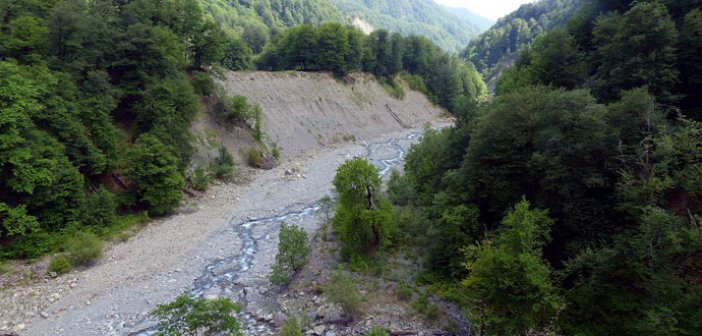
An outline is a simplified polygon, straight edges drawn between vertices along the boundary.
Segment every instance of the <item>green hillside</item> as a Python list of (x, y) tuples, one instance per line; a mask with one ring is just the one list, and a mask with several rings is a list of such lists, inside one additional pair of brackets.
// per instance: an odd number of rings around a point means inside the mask
[(348, 16), (357, 16), (368, 22), (376, 29), (384, 29), (406, 35), (416, 34), (425, 36), (445, 50), (451, 52), (459, 52), (474, 37), (482, 30), (478, 25), (467, 21), (452, 14), (431, 0), (399, 0), (395, 1), (383, 0), (330, 0), (339, 10)]
[(529, 44), (540, 34), (555, 27), (564, 25), (577, 11), (582, 6), (582, 0), (543, 0), (535, 3), (523, 5), (516, 11), (498, 20), (496, 24), (477, 38), (471, 41), (467, 48), (463, 51), (462, 56), (474, 63), (477, 69), (485, 75), (489, 75), (493, 68), (504, 60), (512, 60), (521, 46)]
[(495, 20), (484, 17), (477, 14), (465, 8), (446, 6), (442, 6), (444, 9), (455, 16), (473, 24), (478, 27), (482, 31), (486, 31), (492, 27), (496, 23)]

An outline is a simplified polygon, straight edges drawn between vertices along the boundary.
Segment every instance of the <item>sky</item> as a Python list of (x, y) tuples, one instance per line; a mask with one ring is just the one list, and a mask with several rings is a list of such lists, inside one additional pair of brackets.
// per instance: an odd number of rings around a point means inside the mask
[(521, 4), (533, 2), (533, 0), (435, 0), (437, 3), (454, 7), (459, 7), (466, 8), (479, 15), (495, 20), (508, 14), (516, 10)]

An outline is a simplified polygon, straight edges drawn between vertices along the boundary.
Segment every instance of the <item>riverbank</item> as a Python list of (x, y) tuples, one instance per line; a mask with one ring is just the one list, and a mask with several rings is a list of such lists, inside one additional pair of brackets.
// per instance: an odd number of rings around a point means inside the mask
[[(0, 293), (0, 299), (4, 304), (0, 311), (0, 321), (5, 321), (9, 330), (23, 324), (23, 335), (122, 335), (148, 327), (152, 323), (147, 314), (159, 304), (168, 302), (183, 292), (192, 290), (194, 281), (202, 276), (204, 269), (219, 259), (223, 260), (240, 254), (242, 241), (231, 223), (243, 223), (255, 218), (270, 217), (297, 205), (312, 204), (330, 192), (332, 179), (339, 164), (356, 155), (366, 155), (369, 147), (361, 142), (314, 150), (296, 158), (289, 159), (273, 170), (257, 173), (248, 185), (227, 185), (217, 186), (207, 193), (196, 206), (191, 207), (192, 212), (182, 213), (157, 221), (126, 242), (114, 245), (97, 265), (89, 269), (70, 273), (65, 276), (7, 290)], [(240, 287), (229, 289), (232, 295), (251, 293), (252, 289), (265, 282), (275, 251), (276, 236), (270, 232), (254, 231), (255, 237), (264, 238), (259, 245), (259, 259), (254, 259), (247, 276), (240, 279)], [(373, 141), (378, 143), (404, 139), (409, 134), (419, 131), (415, 129), (390, 134)], [(385, 158), (384, 149), (371, 152), (376, 163)], [(248, 309), (254, 316), (259, 308), (252, 306)], [(309, 230), (314, 231), (314, 224), (310, 222)], [(408, 148), (411, 142), (401, 141)], [(206, 295), (219, 295), (222, 293), (206, 293)]]

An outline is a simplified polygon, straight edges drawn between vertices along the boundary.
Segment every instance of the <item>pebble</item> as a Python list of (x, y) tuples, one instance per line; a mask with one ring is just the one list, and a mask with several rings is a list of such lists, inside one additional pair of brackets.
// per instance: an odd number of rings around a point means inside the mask
[(45, 311), (41, 311), (40, 313), (41, 317), (45, 319), (49, 318), (50, 315), (46, 312)]
[(315, 326), (313, 329), (316, 335), (324, 335), (324, 333), (325, 329), (326, 329), (324, 325), (318, 325), (320, 326)]

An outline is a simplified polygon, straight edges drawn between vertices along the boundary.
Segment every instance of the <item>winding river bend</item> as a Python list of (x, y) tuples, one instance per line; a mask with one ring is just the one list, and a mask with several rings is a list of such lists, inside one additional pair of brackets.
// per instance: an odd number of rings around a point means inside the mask
[[(189, 294), (196, 297), (218, 297), (223, 296), (232, 297), (245, 309), (239, 316), (247, 334), (263, 335), (272, 333), (272, 326), (260, 317), (261, 301), (261, 297), (254, 287), (260, 285), (262, 279), (253, 277), (249, 274), (253, 266), (263, 263), (261, 259), (270, 258), (271, 245), (277, 245), (277, 240), (273, 239), (282, 224), (294, 224), (312, 231), (316, 230), (322, 223), (321, 205), (318, 201), (310, 204), (293, 203), (278, 213), (267, 216), (255, 217), (247, 217), (245, 221), (230, 220), (229, 225), (241, 241), (241, 249), (235, 254), (224, 257), (218, 257), (208, 263), (194, 281)], [(399, 168), (404, 162), (404, 157), (410, 145), (420, 138), (422, 131), (411, 131), (402, 137), (364, 144), (361, 156), (366, 158), (377, 167), (381, 177), (386, 178), (394, 168)], [(152, 325), (131, 335), (152, 335), (158, 330), (158, 325)], [(267, 249), (262, 249), (261, 245), (267, 245)]]

